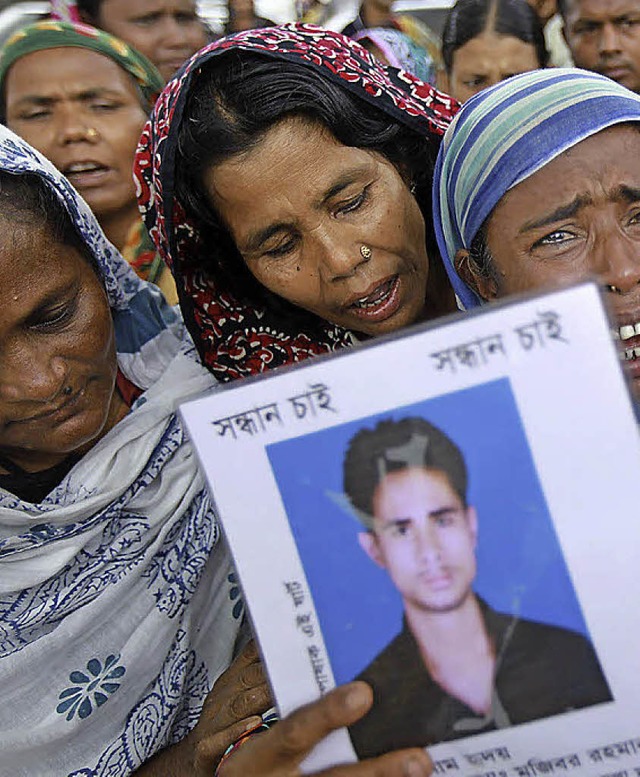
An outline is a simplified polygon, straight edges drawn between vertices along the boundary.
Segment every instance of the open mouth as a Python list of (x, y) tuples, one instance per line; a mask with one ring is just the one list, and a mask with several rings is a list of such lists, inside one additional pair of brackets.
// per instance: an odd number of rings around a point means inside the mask
[(381, 320), (388, 317), (394, 313), (399, 304), (399, 277), (396, 275), (377, 286), (368, 294), (357, 299), (348, 305), (349, 310), (356, 314), (358, 317), (370, 320)]
[(74, 163), (69, 165), (62, 170), (63, 174), (74, 184), (81, 183), (89, 183), (100, 178), (109, 171), (109, 168), (94, 161), (83, 161)]
[(619, 350), (622, 361), (633, 361), (640, 360), (640, 320), (639, 322), (626, 324), (619, 327), (613, 332), (614, 337), (619, 343)]

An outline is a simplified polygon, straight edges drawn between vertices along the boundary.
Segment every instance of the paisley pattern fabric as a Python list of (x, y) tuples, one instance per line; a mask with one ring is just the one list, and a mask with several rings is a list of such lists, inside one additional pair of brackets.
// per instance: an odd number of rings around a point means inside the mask
[(94, 258), (107, 293), (115, 325), (118, 366), (125, 377), (143, 390), (125, 417), (86, 454), (39, 504), (28, 503), (0, 488), (0, 663), (2, 752), (0, 774), (4, 777), (129, 775), (160, 749), (182, 739), (197, 721), (207, 692), (231, 661), (240, 630), (242, 610), (231, 562), (193, 452), (176, 411), (178, 403), (216, 387), (213, 378), (202, 367), (180, 319), (155, 287), (140, 280), (104, 236), (84, 201), (48, 161), (4, 127), (0, 127), (0, 169), (15, 174), (30, 172), (40, 176), (57, 195)]
[(281, 315), (260, 304), (237, 299), (215, 274), (216, 258), (204, 255), (202, 235), (203, 225), (186, 215), (184, 207), (175, 197), (175, 163), (177, 139), (186, 99), (196, 74), (204, 63), (231, 50), (242, 51), (297, 63), (312, 69), (322, 78), (330, 79), (390, 116), (438, 142), (458, 107), (455, 101), (409, 73), (386, 68), (356, 42), (341, 35), (308, 25), (291, 24), (241, 33), (214, 42), (195, 55), (164, 89), (142, 134), (134, 168), (140, 208), (147, 227), (161, 256), (174, 274), (185, 319), (203, 361), (220, 381), (228, 381), (341, 348), (354, 342), (350, 332), (325, 322), (307, 331), (286, 322)]

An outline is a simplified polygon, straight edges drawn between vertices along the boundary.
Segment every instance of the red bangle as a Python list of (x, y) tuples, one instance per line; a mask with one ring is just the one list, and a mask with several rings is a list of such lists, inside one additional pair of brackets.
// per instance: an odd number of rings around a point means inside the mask
[(214, 773), (214, 777), (220, 777), (220, 770), (229, 757), (234, 753), (249, 739), (255, 734), (269, 729), (271, 727), (267, 724), (262, 722), (242, 734), (240, 738), (226, 749), (219, 762)]

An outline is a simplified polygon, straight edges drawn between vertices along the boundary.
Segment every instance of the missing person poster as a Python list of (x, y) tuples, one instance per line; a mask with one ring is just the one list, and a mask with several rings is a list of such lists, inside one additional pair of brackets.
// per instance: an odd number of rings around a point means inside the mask
[(639, 580), (640, 512), (635, 486), (640, 477), (640, 440), (632, 406), (597, 286), (585, 285), (452, 318), (231, 387), (182, 407), (228, 539), (277, 701), (283, 715), (340, 684), (362, 678), (374, 688), (374, 707), (360, 722), (325, 739), (305, 763), (309, 771), (409, 746), (428, 747), (437, 773), (462, 777), (532, 777), (557, 774), (578, 777), (640, 776), (640, 609), (634, 605)]

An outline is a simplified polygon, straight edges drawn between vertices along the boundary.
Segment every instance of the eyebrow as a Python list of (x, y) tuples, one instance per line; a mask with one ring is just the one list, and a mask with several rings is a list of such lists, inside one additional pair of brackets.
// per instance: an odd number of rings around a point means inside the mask
[[(266, 242), (277, 233), (292, 228), (293, 224), (290, 222), (280, 221), (272, 224), (249, 234), (244, 242), (244, 251), (248, 253), (256, 251)], [(359, 167), (346, 171), (321, 195), (317, 203), (317, 207), (321, 207), (350, 185), (357, 181), (360, 176), (366, 171), (366, 165), (360, 165)]]
[(241, 252), (245, 252), (250, 253), (256, 251), (274, 235), (282, 231), (292, 228), (293, 224), (290, 222), (277, 222), (264, 228), (249, 234)]
[[(441, 517), (450, 513), (458, 512), (461, 508), (457, 505), (451, 504), (426, 513), (424, 517), (428, 520)], [(382, 528), (391, 528), (400, 524), (405, 524), (413, 522), (413, 517), (406, 517), (398, 516), (385, 522)]]
[[(560, 206), (552, 212), (545, 215), (538, 219), (526, 222), (520, 229), (518, 233), (522, 234), (543, 227), (548, 226), (559, 221), (575, 216), (582, 208), (593, 204), (593, 200), (591, 196), (587, 195), (579, 195), (569, 203)], [(617, 202), (623, 202), (629, 204), (640, 201), (640, 188), (632, 187), (625, 185), (620, 185), (612, 190), (610, 194), (610, 199)]]
[(322, 195), (319, 204), (324, 205), (330, 200), (350, 185), (357, 181), (359, 177), (364, 171), (364, 166), (360, 166), (360, 167), (347, 171), (340, 176), (335, 183), (331, 185), (329, 189)]
[[(112, 89), (104, 87), (97, 87), (83, 90), (72, 95), (71, 99), (75, 101), (86, 102), (93, 99), (106, 96), (115, 97), (121, 96)], [(49, 106), (59, 102), (61, 98), (41, 95), (31, 95), (27, 94), (16, 101), (15, 105), (20, 105), (25, 103), (43, 106)]]

